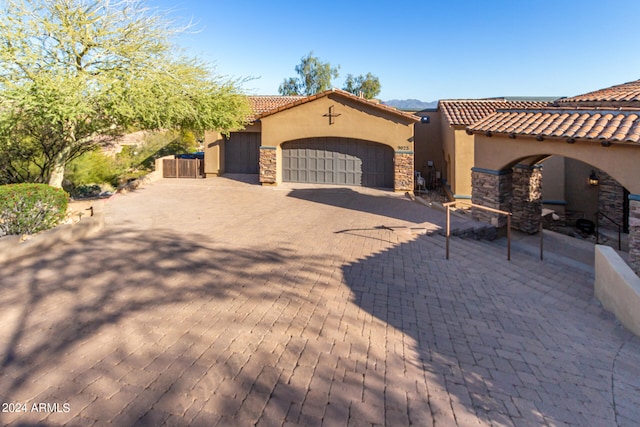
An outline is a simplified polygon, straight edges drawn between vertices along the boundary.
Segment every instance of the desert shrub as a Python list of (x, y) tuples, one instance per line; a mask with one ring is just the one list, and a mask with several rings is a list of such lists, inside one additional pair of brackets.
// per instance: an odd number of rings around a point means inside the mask
[(26, 183), (24, 184), (13, 184), (0, 186), (0, 231), (9, 235), (32, 234), (55, 227), (63, 220), (66, 214), (69, 196), (65, 191), (45, 184), (38, 184)]
[(119, 165), (114, 158), (104, 154), (99, 148), (95, 150), (85, 153), (71, 162), (67, 167), (65, 174), (65, 178), (72, 183), (73, 186), (70, 191), (75, 187), (86, 185), (102, 184), (115, 182), (120, 174), (125, 170)]
[(198, 146), (195, 134), (190, 131), (164, 131), (150, 134), (145, 137), (145, 142), (137, 145), (129, 145), (123, 146), (121, 151), (113, 156), (107, 155), (99, 148), (86, 153), (75, 159), (67, 166), (65, 177), (69, 184), (65, 188), (75, 196), (82, 197), (83, 186), (108, 184), (115, 188), (131, 180), (145, 175), (153, 170), (155, 159), (168, 155), (189, 153), (197, 150)]

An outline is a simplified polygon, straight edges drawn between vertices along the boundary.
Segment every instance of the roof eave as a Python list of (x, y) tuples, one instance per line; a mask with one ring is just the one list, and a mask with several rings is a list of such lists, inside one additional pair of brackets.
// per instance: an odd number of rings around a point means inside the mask
[(471, 126), (467, 126), (466, 133), (470, 135), (481, 135), (489, 137), (499, 136), (502, 137), (508, 137), (511, 139), (524, 138), (531, 139), (535, 139), (538, 141), (550, 140), (569, 143), (569, 144), (591, 142), (599, 143), (604, 147), (608, 147), (612, 145), (626, 145), (637, 146), (638, 142), (627, 140), (622, 140), (602, 138), (599, 137), (593, 138), (561, 136), (550, 135), (542, 133), (538, 134), (526, 134), (514, 132), (497, 131), (482, 129), (471, 129)]
[(350, 99), (379, 110), (414, 122), (419, 122), (421, 118), (416, 115), (400, 111), (392, 107), (385, 106), (384, 104), (379, 104), (338, 89), (330, 89), (301, 99), (261, 114), (257, 115), (256, 119), (264, 118), (309, 102), (334, 94)]

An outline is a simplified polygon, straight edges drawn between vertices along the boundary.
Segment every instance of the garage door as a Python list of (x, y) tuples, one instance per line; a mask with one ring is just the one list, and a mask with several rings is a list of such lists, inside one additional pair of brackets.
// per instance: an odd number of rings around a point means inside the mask
[(252, 132), (232, 132), (225, 142), (224, 154), (225, 158), (225, 173), (234, 173), (257, 174), (259, 171), (259, 157), (260, 133)]
[(352, 139), (327, 137), (299, 140), (288, 142), (282, 145), (283, 155), (283, 182), (296, 182), (330, 184), (393, 188), (394, 171), (393, 166), (393, 150), (389, 147), (384, 145), (366, 141)]

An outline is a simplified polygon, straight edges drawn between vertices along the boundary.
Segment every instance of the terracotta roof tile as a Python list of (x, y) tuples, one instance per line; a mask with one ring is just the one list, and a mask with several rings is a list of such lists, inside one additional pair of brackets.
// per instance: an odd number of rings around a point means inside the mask
[(467, 127), (468, 131), (474, 133), (511, 134), (527, 136), (535, 136), (599, 140), (606, 140), (614, 142), (640, 143), (640, 110), (580, 110), (556, 108), (555, 109), (498, 111)]
[(640, 105), (640, 80), (630, 82), (613, 86), (573, 97), (563, 98), (557, 101), (558, 105), (577, 104), (583, 105), (588, 104), (596, 105), (599, 103), (621, 103), (627, 106), (634, 104)]
[(381, 103), (362, 98), (340, 89), (329, 89), (329, 90), (305, 97), (288, 97), (291, 98), (297, 98), (290, 102), (286, 102), (277, 107), (256, 115), (255, 119), (257, 119), (274, 114), (279, 112), (332, 94), (336, 94), (346, 98), (349, 98), (363, 104), (367, 104), (372, 107), (379, 110), (383, 110), (394, 115), (416, 122), (420, 120), (418, 116), (410, 113), (404, 112), (393, 107), (382, 104)]
[(252, 119), (256, 116), (260, 115), (269, 111), (277, 109), (288, 104), (299, 100), (305, 98), (302, 96), (248, 96), (248, 97), (254, 116)]
[(569, 137), (570, 135), (574, 135), (582, 129), (583, 129), (585, 125), (588, 121), (592, 119), (591, 115), (587, 113), (576, 113), (578, 114), (573, 114), (568, 118), (567, 123), (569, 126), (565, 132), (560, 136), (565, 137)]
[(442, 100), (438, 103), (440, 108), (451, 125), (466, 126), (478, 121), (498, 110), (510, 109), (545, 108), (550, 106), (551, 102), (533, 101), (512, 101), (504, 99), (454, 99), (452, 100)]

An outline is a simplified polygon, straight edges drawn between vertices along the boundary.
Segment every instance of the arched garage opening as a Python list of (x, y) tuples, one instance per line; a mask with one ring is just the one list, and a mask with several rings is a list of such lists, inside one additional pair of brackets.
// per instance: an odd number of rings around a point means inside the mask
[(282, 178), (284, 182), (295, 182), (389, 188), (394, 188), (394, 150), (389, 146), (369, 141), (348, 138), (334, 137), (313, 137), (285, 142), (281, 145), (283, 162), (282, 169)]

